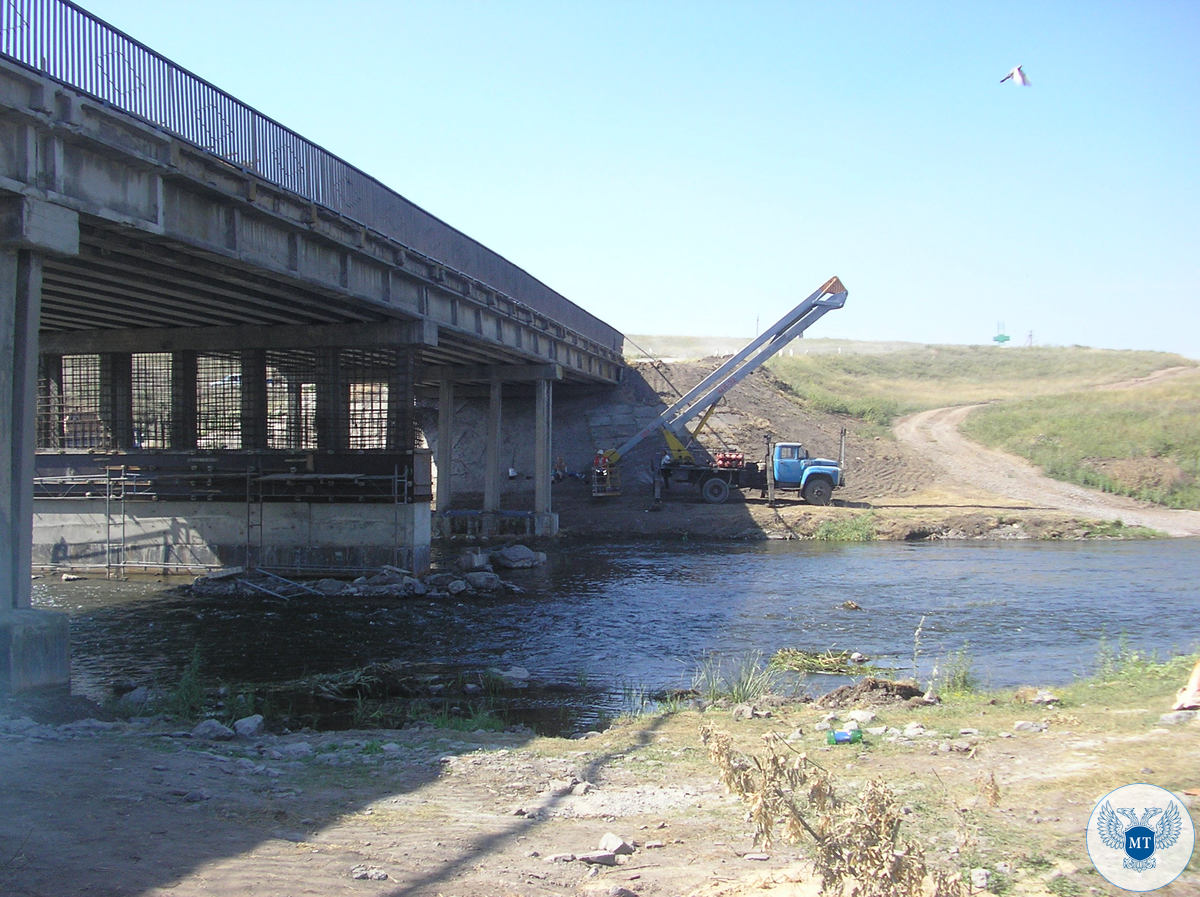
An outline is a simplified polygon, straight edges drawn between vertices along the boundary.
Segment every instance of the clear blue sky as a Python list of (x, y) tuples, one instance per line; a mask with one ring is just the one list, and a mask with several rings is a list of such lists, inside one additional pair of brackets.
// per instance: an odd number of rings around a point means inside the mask
[[(848, 285), (849, 303), (814, 326), (809, 336), (987, 344), (1001, 321), (1018, 345), (1032, 332), (1037, 344), (1159, 349), (1200, 356), (1200, 2), (703, 2), (537, 2), (232, 0), (82, 0), (90, 11), (372, 175), (628, 333), (752, 336), (834, 273)], [(1023, 64), (1032, 87), (998, 82), (1016, 64)]]

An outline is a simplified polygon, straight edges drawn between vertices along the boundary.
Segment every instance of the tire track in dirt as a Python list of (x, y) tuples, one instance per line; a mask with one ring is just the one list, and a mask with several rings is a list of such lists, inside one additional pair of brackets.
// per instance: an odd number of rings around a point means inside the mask
[[(959, 432), (959, 424), (981, 404), (933, 409), (904, 417), (894, 425), (894, 434), (898, 440), (921, 454), (928, 463), (943, 468), (945, 479), (966, 487), (984, 490), (1009, 500), (1015, 500), (1034, 508), (1062, 511), (1088, 518), (1122, 521), (1127, 524), (1149, 527), (1174, 536), (1200, 536), (1200, 512), (1167, 509), (1147, 503), (1052, 479), (1024, 459), (987, 447), (968, 439)], [(1195, 368), (1177, 368), (1135, 381), (1111, 385), (1105, 388), (1134, 388)]]

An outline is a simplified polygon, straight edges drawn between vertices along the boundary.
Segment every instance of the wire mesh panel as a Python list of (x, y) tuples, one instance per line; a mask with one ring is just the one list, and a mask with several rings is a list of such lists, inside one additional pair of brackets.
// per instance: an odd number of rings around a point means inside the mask
[(36, 445), (39, 450), (62, 450), (65, 437), (64, 427), (65, 415), (63, 403), (63, 357), (55, 355), (40, 355), (38, 362), (38, 386), (36, 412)]
[(267, 447), (273, 449), (317, 449), (316, 420), (316, 383), (318, 376), (317, 356), (313, 351), (286, 350), (266, 352)]
[(247, 350), (235, 352), (115, 353), (40, 357), (37, 443), (41, 450), (283, 450), (378, 452), (410, 451), (417, 443), (414, 408), (414, 357), (408, 348), (332, 348), (315, 350)]
[(167, 353), (135, 354), (132, 359), (132, 391), (133, 441), (135, 447), (149, 449), (166, 449), (171, 447), (172, 424), (173, 420), (171, 355)]
[(365, 351), (346, 350), (341, 353), (340, 365), (346, 381), (347, 395), (347, 448), (355, 450), (385, 449), (388, 445), (388, 378), (395, 363), (395, 353), (387, 350)]
[(197, 449), (242, 449), (241, 416), (241, 359), (237, 353), (208, 354), (199, 355), (197, 366), (196, 414), (197, 418)]
[[(61, 361), (61, 401), (56, 407), (43, 408), (39, 403), (39, 414), (62, 414), (57, 428), (61, 436), (59, 444), (46, 447), (68, 449), (108, 449), (111, 445), (111, 433), (101, 419), (100, 390), (100, 355), (83, 355), (79, 356), (62, 356)], [(40, 433), (55, 428), (53, 423), (38, 427)]]

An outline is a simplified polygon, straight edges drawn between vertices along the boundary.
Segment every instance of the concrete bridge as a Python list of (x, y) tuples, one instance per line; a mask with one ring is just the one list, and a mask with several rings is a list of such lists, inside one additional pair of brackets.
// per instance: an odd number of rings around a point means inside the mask
[[(613, 384), (621, 377), (622, 335), (513, 264), (344, 162), (64, 0), (10, 0), (0, 8), (0, 542), (10, 547), (0, 555), (0, 691), (63, 681), (67, 664), (64, 618), (31, 610), (31, 565), (174, 571), (238, 564), (308, 569), (396, 564), (418, 569), (428, 566), (431, 530), (465, 516), (487, 532), (514, 518), (533, 535), (557, 531), (550, 500), (553, 389)], [(530, 508), (502, 508), (502, 491), (513, 456), (503, 457), (505, 402), (531, 421), (520, 437), (534, 481)], [(454, 445), (477, 425), (485, 449), (463, 478)], [(464, 490), (483, 493), (480, 507), (458, 508)], [(472, 421), (460, 419), (467, 399), (483, 410)]]

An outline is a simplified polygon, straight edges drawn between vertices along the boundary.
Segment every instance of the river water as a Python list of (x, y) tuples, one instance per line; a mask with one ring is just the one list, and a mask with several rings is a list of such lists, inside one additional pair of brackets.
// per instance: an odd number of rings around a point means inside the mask
[[(706, 656), (733, 658), (785, 649), (861, 651), (902, 678), (969, 657), (974, 678), (984, 687), (1053, 686), (1092, 672), (1102, 640), (1161, 655), (1200, 649), (1200, 539), (1116, 542), (984, 542), (831, 544), (806, 542), (561, 545), (543, 568), (506, 574), (525, 593), (486, 599), (388, 601), (194, 598), (155, 582), (35, 581), (35, 605), (67, 612), (71, 619), (74, 691), (103, 701), (114, 682), (170, 683), (197, 650), (209, 675), (228, 683), (273, 683), (395, 659), (473, 669), (519, 666), (571, 708), (568, 728), (625, 708), (631, 695), (688, 686)], [(812, 676), (804, 686), (816, 694), (846, 680)]]

